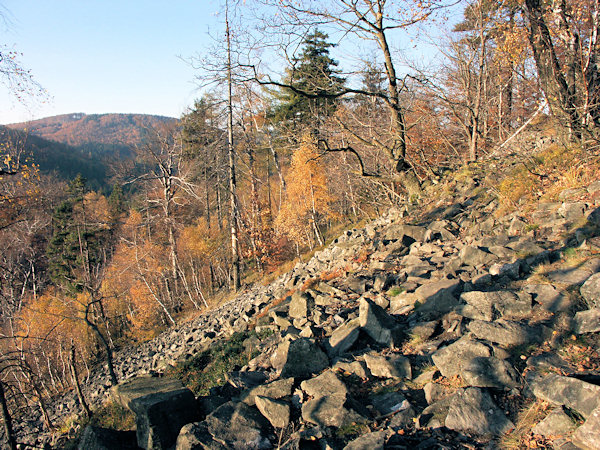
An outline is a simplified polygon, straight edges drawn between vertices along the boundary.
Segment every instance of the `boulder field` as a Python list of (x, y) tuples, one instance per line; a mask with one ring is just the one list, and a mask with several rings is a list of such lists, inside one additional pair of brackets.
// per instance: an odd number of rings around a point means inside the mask
[[(95, 406), (112, 398), (136, 413), (136, 435), (88, 426), (78, 448), (213, 449), (285, 449), (484, 448), (509, 447), (511, 436), (542, 447), (596, 449), (600, 448), (600, 183), (563, 191), (556, 202), (536, 202), (531, 210), (501, 215), (499, 201), (470, 179), (449, 194), (403, 210), (392, 210), (363, 227), (346, 231), (329, 245), (267, 286), (254, 285), (217, 309), (171, 329), (149, 342), (117, 352), (114, 364), (122, 384), (112, 389), (104, 366), (91, 369), (83, 393)], [(247, 337), (256, 355), (205, 396), (196, 396), (179, 381), (162, 376), (166, 369), (186, 361), (236, 332), (252, 331), (263, 338)], [(80, 412), (74, 393), (53, 403), (54, 421)], [(31, 433), (40, 419), (32, 417), (22, 434)]]

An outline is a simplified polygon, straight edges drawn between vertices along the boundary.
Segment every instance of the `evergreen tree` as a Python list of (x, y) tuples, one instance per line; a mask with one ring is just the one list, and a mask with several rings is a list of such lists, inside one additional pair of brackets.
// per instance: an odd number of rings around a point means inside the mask
[(303, 41), (303, 49), (299, 56), (293, 59), (293, 65), (288, 70), (283, 84), (291, 86), (282, 88), (275, 96), (277, 101), (273, 116), (274, 122), (283, 122), (294, 130), (307, 127), (313, 132), (317, 130), (324, 120), (333, 113), (336, 107), (336, 99), (329, 96), (339, 93), (346, 80), (339, 76), (338, 62), (331, 58), (330, 51), (335, 45), (327, 41), (328, 35), (317, 30), (313, 30)]
[(86, 179), (78, 175), (69, 185), (67, 190), (69, 197), (58, 206), (53, 215), (53, 233), (46, 251), (49, 260), (48, 267), (51, 279), (55, 284), (64, 288), (72, 295), (83, 291), (84, 285), (83, 274), (102, 262), (103, 254), (101, 243), (105, 237), (105, 230), (94, 227), (86, 223), (84, 197), (86, 190)]

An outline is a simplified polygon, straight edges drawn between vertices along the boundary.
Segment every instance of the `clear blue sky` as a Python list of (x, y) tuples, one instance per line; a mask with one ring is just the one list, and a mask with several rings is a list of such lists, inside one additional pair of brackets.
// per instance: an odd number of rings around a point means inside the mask
[(6, 27), (0, 21), (0, 42), (22, 53), (20, 61), (24, 67), (30, 69), (36, 80), (47, 90), (51, 97), (45, 105), (34, 104), (28, 110), (11, 97), (4, 86), (0, 84), (0, 125), (59, 114), (76, 112), (93, 113), (123, 112), (156, 114), (179, 117), (198, 95), (194, 81), (194, 70), (181, 59), (195, 55), (212, 44), (208, 32), (215, 34), (221, 32), (218, 1), (203, 0), (0, 0), (0, 10), (10, 21)]
[[(206, 52), (215, 45), (214, 36), (222, 37), (224, 32), (222, 9), (223, 0), (0, 0), (0, 13), (8, 19), (8, 24), (0, 23), (0, 44), (22, 53), (20, 62), (48, 92), (49, 98), (45, 104), (33, 103), (25, 107), (9, 94), (6, 87), (0, 83), (0, 124), (20, 122), (59, 114), (76, 113), (143, 113), (179, 117), (200, 95), (195, 79), (196, 71), (183, 60)], [(409, 40), (407, 36), (395, 35), (392, 43), (421, 63), (435, 59), (435, 48), (422, 42)], [(336, 48), (333, 56), (343, 63), (353, 64), (368, 57), (373, 51), (360, 40), (353, 40), (350, 45)]]

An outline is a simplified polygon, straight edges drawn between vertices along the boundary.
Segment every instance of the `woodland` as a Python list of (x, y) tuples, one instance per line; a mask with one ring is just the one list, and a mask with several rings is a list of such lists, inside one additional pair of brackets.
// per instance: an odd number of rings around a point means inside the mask
[[(438, 0), (354, 0), (300, 1), (256, 0), (226, 4), (217, 49), (189, 59), (198, 70), (203, 93), (179, 120), (145, 127), (129, 156), (106, 164), (111, 181), (92, 185), (81, 174), (66, 181), (42, 169), (34, 157), (28, 157), (27, 134), (4, 131), (0, 144), (0, 398), (6, 435), (11, 437), (10, 420), (33, 403), (44, 412), (46, 400), (68, 389), (77, 389), (80, 377), (94, 364), (107, 364), (114, 385), (118, 381), (111, 364), (114, 349), (148, 340), (172, 325), (209, 308), (252, 283), (268, 280), (304, 259), (347, 226), (376, 217), (393, 206), (419, 202), (423, 188), (459, 166), (475, 162), (505, 146), (525, 128), (547, 117), (562, 145), (585, 148), (597, 144), (600, 121), (599, 3), (592, 0), (467, 0), (454, 3)], [(435, 68), (409, 62), (394, 46), (401, 33), (415, 33), (437, 52)], [(0, 75), (4, 86), (23, 96), (34, 87), (25, 73), (1, 46)], [(337, 49), (368, 48), (368, 58), (333, 58)], [(451, 14), (460, 16), (450, 30), (442, 31)]]

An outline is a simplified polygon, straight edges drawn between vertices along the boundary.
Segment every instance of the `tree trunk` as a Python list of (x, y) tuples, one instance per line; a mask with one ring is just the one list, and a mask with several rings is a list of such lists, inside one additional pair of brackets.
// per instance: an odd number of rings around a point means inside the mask
[(88, 419), (92, 417), (91, 411), (86, 401), (82, 391), (78, 375), (76, 364), (76, 354), (75, 347), (73, 344), (71, 347), (71, 352), (69, 362), (74, 385), (78, 399)]
[(107, 365), (111, 383), (114, 387), (118, 384), (118, 380), (116, 374), (114, 370), (112, 349), (106, 339), (101, 332), (96, 324), (90, 320), (89, 316), (91, 304), (86, 305), (85, 315), (84, 319), (86, 323), (94, 332), (105, 349)]
[(228, 3), (226, 2), (225, 22), (226, 26), (227, 56), (227, 71), (228, 93), (227, 105), (228, 117), (228, 145), (229, 167), (230, 210), (231, 255), (232, 259), (232, 285), (234, 292), (240, 289), (240, 262), (238, 236), (237, 221), (238, 217), (236, 195), (236, 179), (234, 149), (233, 124), (233, 105), (232, 82), (231, 42), (231, 35), (228, 17)]
[[(544, 18), (541, 0), (525, 0), (526, 14), (529, 21), (529, 40), (532, 48), (541, 85), (553, 115), (558, 122), (567, 132), (570, 139), (575, 139), (581, 137), (580, 118), (577, 110), (573, 87), (570, 87), (560, 65), (552, 40), (551, 34)], [(567, 68), (569, 74), (572, 68)]]
[(12, 425), (12, 419), (9, 412), (4, 389), (4, 385), (0, 380), (0, 407), (1, 409), (4, 428), (4, 433), (7, 443), (9, 450), (17, 450), (17, 446)]

